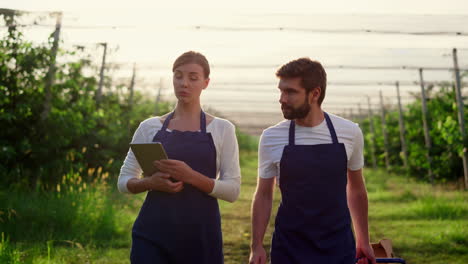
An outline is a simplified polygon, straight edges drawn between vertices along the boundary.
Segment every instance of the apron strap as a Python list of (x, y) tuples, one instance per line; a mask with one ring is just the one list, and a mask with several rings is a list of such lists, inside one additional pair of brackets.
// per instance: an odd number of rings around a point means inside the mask
[[(200, 129), (202, 133), (206, 133), (206, 116), (204, 112), (202, 111), (201, 110), (200, 119)], [(162, 131), (166, 131), (166, 130), (168, 127), (169, 123), (173, 116), (174, 114), (174, 110), (166, 119), (163, 124), (163, 125), (161, 129)]]
[(202, 133), (206, 133), (206, 116), (204, 112), (205, 111), (201, 111), (200, 118), (200, 129)]
[(161, 130), (162, 131), (166, 131), (168, 127), (169, 123), (172, 118), (174, 114), (174, 110), (173, 112), (169, 114), (169, 115), (164, 122), (162, 127)]
[(291, 120), (289, 130), (289, 145), (295, 145), (295, 121), (293, 120)]
[(332, 138), (333, 144), (338, 144), (338, 141), (336, 133), (333, 125), (329, 116), (325, 111), (324, 113), (326, 121), (328, 127)]

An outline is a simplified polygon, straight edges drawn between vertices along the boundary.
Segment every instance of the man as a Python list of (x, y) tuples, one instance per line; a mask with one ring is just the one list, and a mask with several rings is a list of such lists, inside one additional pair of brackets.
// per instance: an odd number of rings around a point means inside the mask
[[(369, 243), (368, 226), (368, 207), (367, 194), (362, 174), (363, 160), (363, 138), (361, 130), (355, 123), (337, 116), (323, 112), (321, 106), (326, 90), (326, 73), (321, 64), (308, 58), (301, 58), (283, 65), (276, 73), (279, 83), (281, 109), (286, 120), (265, 130), (261, 136), (259, 150), (259, 177), (252, 207), (252, 234), (250, 264), (266, 264), (267, 257), (262, 243), (271, 212), (275, 179), (278, 180), (282, 196), (282, 200), (277, 214), (271, 248), (271, 264), (302, 263), (327, 264), (344, 263), (375, 263), (374, 253)], [(351, 222), (354, 226), (355, 240), (352, 229)]]

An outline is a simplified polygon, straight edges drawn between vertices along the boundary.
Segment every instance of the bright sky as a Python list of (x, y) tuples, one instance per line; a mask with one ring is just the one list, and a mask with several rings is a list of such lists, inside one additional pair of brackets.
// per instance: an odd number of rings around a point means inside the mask
[[(318, 32), (309, 30), (360, 30), (364, 29), (419, 32), (468, 32), (468, 1), (464, 0), (392, 0), (355, 0), (297, 1), (247, 0), (225, 1), (218, 0), (190, 1), (152, 1), (138, 0), (126, 1), (104, 0), (0, 0), (0, 7), (31, 11), (64, 11), (63, 26), (61, 37), (65, 45), (84, 44), (92, 45), (90, 51), (98, 64), (103, 50), (94, 43), (107, 42), (109, 46), (108, 62), (127, 64), (115, 75), (120, 75), (126, 83), (130, 79), (132, 63), (136, 61), (138, 69), (137, 88), (153, 96), (162, 77), (167, 97), (171, 97), (171, 64), (176, 57), (187, 50), (197, 50), (205, 54), (213, 66), (210, 87), (204, 94), (203, 102), (236, 118), (239, 112), (258, 112), (279, 113), (274, 73), (277, 66), (295, 58), (306, 56), (319, 60), (327, 67), (333, 65), (394, 66), (404, 65), (446, 67), (452, 67), (451, 48), (458, 47), (460, 65), (468, 68), (468, 36), (443, 35), (421, 36), (398, 34), (340, 33)], [(324, 106), (332, 111), (340, 113), (356, 107), (359, 102), (365, 107), (366, 95), (372, 96), (374, 104), (378, 103), (378, 91), (382, 90), (388, 102), (394, 104), (395, 87), (365, 86), (341, 86), (330, 84)], [(383, 81), (419, 81), (417, 71), (397, 70), (360, 70), (328, 69), (328, 82)], [(53, 29), (54, 19), (45, 22), (53, 26), (27, 29), (26, 34), (33, 41), (44, 42)], [(427, 72), (424, 80), (451, 80), (450, 72)], [(401, 87), (403, 94), (419, 90), (418, 86)], [(267, 83), (263, 85), (243, 85), (238, 82), (257, 83)], [(240, 30), (238, 29), (267, 28), (270, 30)], [(234, 65), (249, 65), (252, 67), (226, 67)], [(86, 26), (101, 28), (75, 28)], [(287, 29), (282, 31), (274, 29), (280, 27)]]
[(209, 9), (217, 9), (229, 12), (240, 10), (244, 11), (249, 10), (263, 11), (267, 12), (276, 11), (282, 12), (317, 13), (356, 13), (429, 14), (464, 14), (468, 8), (468, 3), (464, 0), (423, 0), (338, 0), (315, 1), (305, 0), (283, 1), (271, 0), (240, 0), (234, 1), (212, 0), (182, 1), (165, 1), (143, 0), (124, 1), (114, 0), (82, 0), (78, 1), (74, 0), (1, 0), (0, 2), (2, 7), (32, 10), (56, 10), (71, 11), (96, 9), (107, 10), (120, 9), (127, 10), (131, 9), (140, 11), (143, 9), (147, 10), (170, 9), (178, 10), (182, 8), (194, 11), (201, 11)]

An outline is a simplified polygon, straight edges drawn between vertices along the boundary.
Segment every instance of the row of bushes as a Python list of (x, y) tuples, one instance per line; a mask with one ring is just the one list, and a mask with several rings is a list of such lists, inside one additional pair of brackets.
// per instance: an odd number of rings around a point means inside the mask
[[(22, 189), (53, 190), (63, 181), (74, 181), (81, 177), (83, 182), (91, 182), (101, 174), (117, 175), (128, 148), (128, 144), (133, 133), (141, 121), (155, 114), (164, 114), (170, 110), (170, 104), (163, 102), (156, 105), (152, 99), (145, 98), (142, 94), (135, 92), (132, 102), (129, 102), (128, 88), (123, 85), (111, 86), (111, 76), (105, 76), (104, 85), (106, 92), (97, 103), (96, 97), (98, 86), (96, 66), (92, 65), (90, 55), (81, 49), (71, 50), (59, 50), (59, 61), (67, 60), (56, 64), (55, 80), (51, 88), (50, 112), (44, 118), (43, 113), (47, 103), (46, 74), (52, 62), (52, 39), (46, 44), (37, 45), (26, 40), (21, 31), (13, 26), (8, 28), (8, 33), (0, 41), (0, 132), (0, 183), (11, 188)], [(240, 149), (256, 150), (257, 140), (237, 131)], [(8, 26), (16, 23), (13, 14), (1, 14)]]
[[(14, 27), (9, 27), (8, 32), (0, 41), (0, 136), (0, 181), (3, 186), (39, 189), (53, 189), (64, 178), (86, 176), (85, 181), (92, 181), (98, 172), (116, 174), (121, 165), (120, 161), (125, 155), (131, 135), (141, 121), (155, 113), (156, 104), (137, 92), (133, 98), (133, 104), (129, 103), (125, 86), (116, 87), (113, 92), (105, 92), (98, 105), (95, 96), (98, 84), (89, 55), (79, 49), (70, 51), (60, 50), (59, 57), (66, 62), (56, 64), (55, 82), (51, 87), (50, 113), (41, 117), (45, 108), (46, 96), (45, 79), (52, 60), (51, 52), (52, 40), (47, 44), (36, 45), (26, 40), (21, 32)], [(169, 111), (169, 104), (161, 103), (157, 108), (160, 114)], [(7, 24), (14, 24), (14, 17), (3, 15)], [(105, 88), (110, 88), (111, 78), (105, 77)], [(92, 170), (96, 173), (83, 173)], [(87, 75), (83, 72), (93, 72)]]
[[(459, 128), (454, 88), (449, 84), (440, 84), (439, 87), (431, 86), (427, 88), (428, 99), (427, 100), (429, 133), (431, 138), (432, 144), (429, 155), (432, 159), (431, 167), (436, 181), (443, 182), (456, 180), (463, 176), (463, 166), (461, 157), (464, 146), (468, 145), (467, 140), (462, 138)], [(388, 137), (388, 153), (391, 166), (391, 170), (408, 173), (417, 178), (425, 180), (430, 180), (428, 175), (429, 163), (426, 155), (427, 151), (425, 144), (421, 102), (421, 96), (414, 94), (414, 101), (403, 108), (403, 117), (406, 131), (405, 136), (408, 154), (408, 169), (403, 168), (403, 155), (401, 147), (399, 121), (399, 113), (397, 108), (387, 109), (385, 116), (386, 126)], [(376, 114), (369, 119), (367, 118), (359, 122), (365, 136), (365, 159), (368, 166), (372, 164), (372, 156), (373, 147), (376, 154), (377, 163), (379, 167), (385, 168), (385, 149), (381, 115)], [(464, 106), (465, 122), (468, 118), (468, 108)], [(375, 134), (370, 132), (370, 122), (373, 122)]]

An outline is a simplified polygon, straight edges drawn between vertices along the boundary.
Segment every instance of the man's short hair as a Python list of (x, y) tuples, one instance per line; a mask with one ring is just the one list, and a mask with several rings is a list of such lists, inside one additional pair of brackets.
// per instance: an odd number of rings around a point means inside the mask
[(202, 67), (205, 79), (209, 78), (210, 72), (210, 67), (208, 62), (205, 56), (202, 54), (198, 52), (192, 51), (188, 51), (179, 56), (175, 61), (173, 65), (172, 71), (174, 72), (176, 68), (183, 65), (192, 63), (200, 65)]
[(279, 78), (294, 78), (301, 77), (301, 85), (306, 91), (308, 93), (317, 87), (321, 87), (321, 92), (320, 96), (318, 100), (319, 106), (323, 102), (325, 95), (327, 79), (326, 77), (326, 73), (323, 67), (320, 62), (309, 59), (311, 58), (304, 57), (291, 61), (287, 63), (282, 66), (277, 70), (276, 75)]

